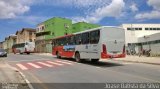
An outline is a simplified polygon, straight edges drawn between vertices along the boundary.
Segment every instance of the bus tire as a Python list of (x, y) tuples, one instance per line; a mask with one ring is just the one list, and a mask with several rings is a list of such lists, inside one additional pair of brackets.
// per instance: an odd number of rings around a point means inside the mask
[(20, 50), (20, 54), (24, 54), (21, 52)]
[(99, 61), (99, 59), (91, 59), (91, 62), (95, 63)]
[(81, 58), (80, 60), (80, 56), (79, 52), (76, 52), (75, 54), (75, 58), (76, 62), (82, 62)]
[(28, 52), (27, 54), (29, 55), (31, 53)]
[(56, 52), (56, 54), (57, 58), (61, 58), (61, 57), (59, 53), (60, 52)]

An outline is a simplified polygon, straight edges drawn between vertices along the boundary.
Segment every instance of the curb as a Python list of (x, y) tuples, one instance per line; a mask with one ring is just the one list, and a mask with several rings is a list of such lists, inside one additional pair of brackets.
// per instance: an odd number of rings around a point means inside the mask
[(27, 84), (29, 88), (30, 89), (34, 89), (30, 82), (28, 82), (30, 81), (26, 79), (25, 75), (16, 68), (14, 67), (12, 67), (8, 64), (7, 64), (11, 69), (17, 72), (19, 72), (20, 75), (24, 80)]
[(118, 61), (129, 62), (136, 63), (140, 63), (149, 64), (156, 65), (160, 65), (160, 63), (154, 63), (146, 62), (134, 61), (122, 60), (115, 60)]
[(47, 54), (43, 53), (37, 53), (32, 55), (36, 55), (47, 56), (52, 56), (54, 55), (50, 54), (45, 53)]

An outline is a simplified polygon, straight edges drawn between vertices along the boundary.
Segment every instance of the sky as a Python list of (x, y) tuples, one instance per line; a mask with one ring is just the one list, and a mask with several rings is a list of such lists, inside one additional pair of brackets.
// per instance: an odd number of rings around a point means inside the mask
[(6, 37), (12, 34), (15, 34), (17, 30), (21, 30), (23, 28), (36, 28), (37, 24), (42, 22), (50, 18), (55, 17), (61, 17), (71, 19), (73, 23), (79, 22), (81, 21), (98, 24), (104, 26), (118, 26), (124, 23), (160, 23), (160, 0), (0, 0), (0, 41), (4, 41), (5, 37)]

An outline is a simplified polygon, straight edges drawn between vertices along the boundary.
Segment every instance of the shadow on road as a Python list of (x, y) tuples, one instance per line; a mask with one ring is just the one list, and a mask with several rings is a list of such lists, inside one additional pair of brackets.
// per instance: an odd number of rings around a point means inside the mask
[[(89, 60), (85, 60), (80, 64), (93, 65), (91, 66), (102, 67), (112, 67), (119, 66), (123, 66), (123, 64), (110, 62), (105, 62), (101, 61), (97, 62), (92, 62)], [(73, 59), (69, 58), (62, 58), (59, 60), (66, 60), (74, 62), (77, 62)]]

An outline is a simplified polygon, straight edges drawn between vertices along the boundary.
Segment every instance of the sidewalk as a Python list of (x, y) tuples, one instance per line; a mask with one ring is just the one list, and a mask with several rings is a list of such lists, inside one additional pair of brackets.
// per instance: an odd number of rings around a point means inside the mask
[(160, 57), (150, 57), (140, 56), (142, 57), (136, 56), (126, 56), (126, 58), (121, 58), (115, 59), (113, 60), (120, 61), (130, 62), (139, 63), (144, 63), (149, 64), (160, 65)]
[(11, 67), (11, 66), (6, 63), (4, 59), (0, 58), (0, 89), (30, 89), (28, 86), (28, 85), (22, 76), (19, 72), (19, 71)]

